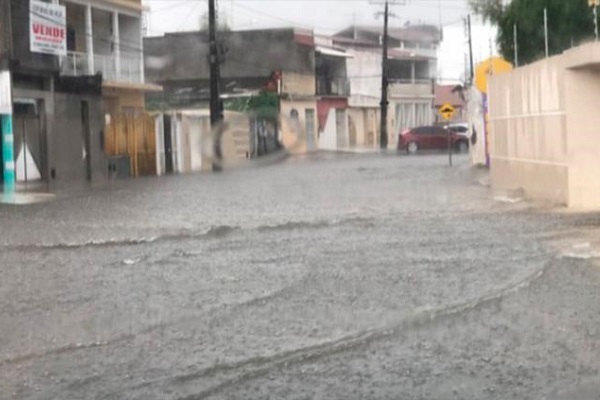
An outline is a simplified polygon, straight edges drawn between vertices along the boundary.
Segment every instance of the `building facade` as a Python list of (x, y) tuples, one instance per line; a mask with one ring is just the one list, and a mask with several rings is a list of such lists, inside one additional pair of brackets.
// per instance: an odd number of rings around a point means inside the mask
[(60, 0), (60, 4), (66, 6), (67, 18), (67, 54), (60, 59), (60, 74), (64, 76), (81, 76), (101, 74), (103, 78), (102, 89), (104, 108), (107, 114), (114, 115), (121, 113), (138, 114), (145, 110), (145, 91), (159, 91), (160, 87), (145, 83), (142, 30), (143, 26), (143, 8), (140, 0)]
[[(102, 134), (104, 123), (101, 76), (92, 74), (78, 77), (60, 76), (60, 46), (65, 44), (66, 28), (64, 24), (64, 8), (45, 8), (53, 3), (10, 0), (2, 0), (4, 27), (2, 62), (4, 69), (10, 71), (12, 91), (12, 116), (13, 134), (10, 143), (3, 141), (2, 146), (12, 145), (14, 149), (14, 168), (18, 184), (45, 188), (65, 182), (88, 182), (106, 178), (106, 162), (103, 152)], [(43, 50), (44, 33), (57, 45), (56, 50)]]
[[(427, 25), (409, 25), (401, 28), (390, 28), (389, 33), (388, 72), (390, 117), (388, 121), (389, 146), (394, 147), (397, 140), (397, 134), (406, 128), (434, 123), (433, 111), (434, 85), (437, 68), (437, 51), (442, 34), (436, 27)], [(382, 69), (381, 40), (382, 31), (379, 27), (352, 26), (332, 36), (333, 44), (342, 48), (352, 56), (347, 59), (347, 65), (351, 91), (349, 99), (350, 131), (356, 131), (356, 143), (367, 147), (378, 146), (380, 126), (381, 73)]]

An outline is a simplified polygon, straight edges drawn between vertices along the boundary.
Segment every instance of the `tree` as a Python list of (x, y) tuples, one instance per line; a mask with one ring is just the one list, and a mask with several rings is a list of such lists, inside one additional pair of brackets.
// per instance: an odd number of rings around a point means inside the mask
[(501, 55), (510, 62), (514, 62), (513, 25), (517, 24), (518, 34), (518, 41), (519, 63), (524, 64), (529, 63), (544, 57), (545, 53), (544, 22), (544, 8), (547, 8), (548, 20), (548, 31), (549, 51), (551, 55), (561, 53), (565, 50), (593, 38), (594, 26), (593, 15), (586, 0), (513, 0), (507, 4), (502, 0), (468, 0), (473, 11), (499, 28), (496, 40)]

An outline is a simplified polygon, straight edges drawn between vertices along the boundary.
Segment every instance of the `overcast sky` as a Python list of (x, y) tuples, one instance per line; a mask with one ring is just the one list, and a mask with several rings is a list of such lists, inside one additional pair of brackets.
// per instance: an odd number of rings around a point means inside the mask
[[(235, 29), (251, 29), (294, 26), (313, 29), (317, 32), (329, 34), (340, 30), (354, 23), (368, 25), (383, 24), (383, 19), (374, 15), (383, 10), (383, 1), (379, 0), (217, 0), (220, 17)], [(466, 38), (463, 19), (469, 12), (466, 0), (411, 0), (403, 1), (397, 0), (390, 10), (397, 16), (390, 19), (390, 26), (403, 26), (406, 22), (417, 23), (429, 23), (444, 26), (444, 39), (439, 56), (439, 73), (443, 80), (461, 79), (464, 73), (465, 54), (467, 54)], [(207, 0), (142, 0), (151, 10), (148, 29), (150, 35), (160, 35), (166, 32), (193, 30), (197, 29), (202, 15), (207, 12)], [(494, 36), (493, 29), (473, 19), (474, 58), (477, 62), (490, 56), (490, 41)]]

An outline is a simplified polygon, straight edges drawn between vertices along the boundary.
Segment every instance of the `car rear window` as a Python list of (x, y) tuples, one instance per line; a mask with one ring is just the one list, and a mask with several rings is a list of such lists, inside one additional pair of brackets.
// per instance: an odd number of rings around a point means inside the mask
[(468, 130), (468, 128), (463, 126), (453, 126), (449, 128), (454, 132), (461, 133), (466, 133)]

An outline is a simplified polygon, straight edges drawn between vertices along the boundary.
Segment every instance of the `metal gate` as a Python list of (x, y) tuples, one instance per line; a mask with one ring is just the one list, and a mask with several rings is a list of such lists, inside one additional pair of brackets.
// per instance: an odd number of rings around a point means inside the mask
[(105, 151), (108, 156), (128, 156), (130, 160), (131, 174), (134, 177), (148, 175), (156, 175), (157, 171), (156, 158), (156, 128), (154, 118), (146, 114), (136, 115), (138, 116), (120, 114), (112, 117), (110, 123), (106, 128), (105, 137)]

